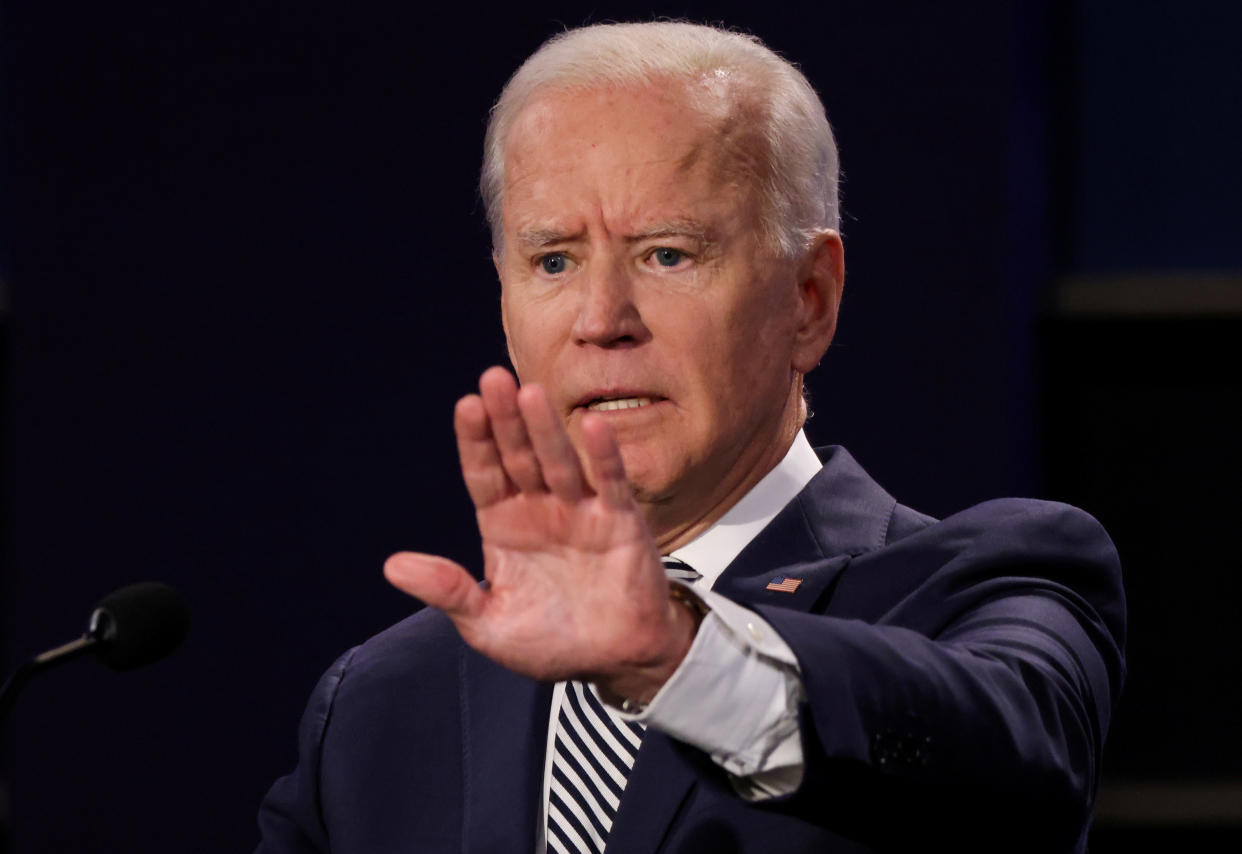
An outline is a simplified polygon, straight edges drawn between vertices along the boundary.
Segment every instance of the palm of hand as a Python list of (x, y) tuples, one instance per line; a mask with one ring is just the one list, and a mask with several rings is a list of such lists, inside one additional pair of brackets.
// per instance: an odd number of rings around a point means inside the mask
[(465, 642), (486, 656), (520, 674), (543, 680), (574, 678), (593, 681), (616, 694), (641, 701), (661, 686), (684, 656), (693, 638), (695, 621), (686, 610), (670, 603), (668, 587), (654, 542), (634, 500), (615, 439), (603, 419), (593, 414), (583, 417), (581, 458), (542, 389), (536, 386), (520, 390), (508, 372), (493, 367), (480, 378), (480, 395), (461, 399), (454, 417), (463, 476), (475, 506), (483, 546), (486, 586), (479, 586), (463, 567), (442, 557), (409, 553), (396, 554), (385, 564), (385, 575), (397, 587), (439, 609), (453, 621)]
[(620, 663), (643, 665), (655, 654), (644, 627), (656, 627), (667, 617), (667, 583), (638, 509), (619, 510), (593, 494), (571, 503), (551, 494), (530, 496), (519, 492), (477, 512), (489, 595), (484, 611), (487, 617), (472, 628), (466, 642), (503, 665), (512, 666), (507, 650), (541, 649), (541, 663), (531, 675), (541, 679), (586, 678), (606, 675)]

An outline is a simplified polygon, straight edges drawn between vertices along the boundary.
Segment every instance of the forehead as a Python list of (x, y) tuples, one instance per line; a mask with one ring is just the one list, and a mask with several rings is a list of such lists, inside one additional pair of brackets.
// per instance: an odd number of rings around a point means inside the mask
[(714, 80), (701, 87), (692, 81), (638, 86), (612, 86), (552, 92), (538, 95), (520, 111), (508, 135), (505, 147), (504, 211), (507, 231), (519, 209), (524, 218), (531, 207), (567, 206), (593, 195), (600, 206), (617, 215), (636, 215), (640, 209), (656, 216), (670, 213), (649, 211), (665, 202), (674, 206), (715, 194), (726, 187), (745, 192), (755, 185), (762, 152), (760, 134), (741, 101)]

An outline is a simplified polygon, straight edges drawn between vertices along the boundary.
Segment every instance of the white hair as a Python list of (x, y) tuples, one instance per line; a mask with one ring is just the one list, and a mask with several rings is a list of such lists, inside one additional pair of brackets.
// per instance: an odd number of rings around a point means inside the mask
[(826, 228), (839, 229), (837, 147), (822, 104), (804, 74), (753, 36), (685, 22), (650, 22), (595, 25), (563, 32), (544, 43), (510, 78), (491, 111), (485, 141), (480, 190), (496, 247), (500, 247), (504, 176), (504, 149), (508, 133), (521, 110), (539, 93), (560, 90), (584, 90), (607, 85), (649, 85), (672, 78), (698, 82), (720, 77), (743, 84), (730, 90), (744, 93), (765, 145), (760, 189), (765, 201), (765, 230), (771, 246), (782, 255), (792, 256), (806, 247), (815, 234)]

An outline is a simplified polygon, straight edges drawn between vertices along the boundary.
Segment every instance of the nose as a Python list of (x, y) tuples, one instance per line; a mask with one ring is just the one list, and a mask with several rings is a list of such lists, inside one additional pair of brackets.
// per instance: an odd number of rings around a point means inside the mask
[(579, 279), (580, 292), (578, 310), (572, 332), (576, 343), (607, 348), (618, 348), (638, 345), (650, 339), (651, 333), (643, 321), (636, 298), (634, 277), (618, 264), (602, 263), (598, 262)]

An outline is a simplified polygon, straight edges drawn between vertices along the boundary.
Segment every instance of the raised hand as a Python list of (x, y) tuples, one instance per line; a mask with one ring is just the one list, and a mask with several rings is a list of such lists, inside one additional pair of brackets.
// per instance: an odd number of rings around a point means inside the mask
[(582, 447), (576, 450), (543, 389), (536, 385), (520, 388), (506, 370), (495, 367), (480, 378), (480, 394), (467, 396), (456, 404), (455, 425), (463, 477), (476, 508), (483, 549), (486, 587), (481, 587), (463, 567), (445, 558), (417, 553), (396, 553), (385, 564), (385, 575), (394, 586), (446, 612), (468, 645), (513, 671), (541, 680), (579, 679), (593, 681), (612, 694), (641, 702), (649, 700), (682, 660), (694, 636), (696, 619), (688, 609), (671, 600), (659, 555), (631, 492), (617, 444), (603, 417), (588, 413), (581, 422)]

